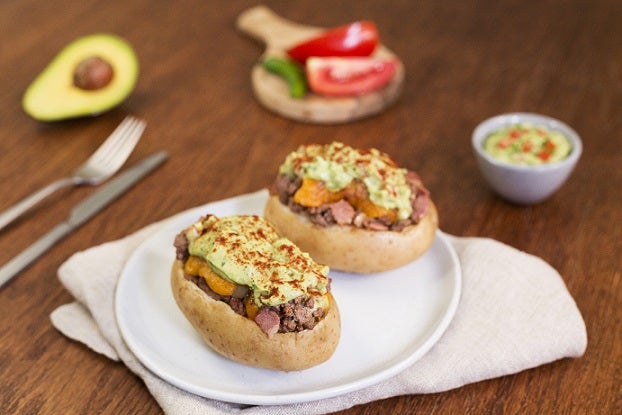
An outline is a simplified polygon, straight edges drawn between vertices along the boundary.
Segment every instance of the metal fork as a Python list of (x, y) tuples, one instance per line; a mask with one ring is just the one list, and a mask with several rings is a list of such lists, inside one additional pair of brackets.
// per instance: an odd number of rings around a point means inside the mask
[(53, 182), (20, 201), (0, 214), (0, 230), (5, 227), (38, 203), (56, 191), (64, 187), (74, 185), (97, 185), (109, 178), (119, 170), (131, 153), (139, 140), (146, 126), (146, 122), (128, 115), (94, 153), (68, 177), (62, 178)]

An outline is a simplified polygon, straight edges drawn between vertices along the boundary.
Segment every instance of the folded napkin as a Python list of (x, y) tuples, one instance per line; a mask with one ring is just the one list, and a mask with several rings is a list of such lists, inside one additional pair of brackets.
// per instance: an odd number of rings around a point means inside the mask
[[(59, 269), (59, 279), (77, 301), (58, 307), (51, 315), (52, 322), (59, 331), (113, 360), (122, 362), (143, 381), (166, 414), (173, 415), (190, 413), (216, 415), (233, 414), (326, 414), (392, 396), (441, 392), (470, 383), (514, 373), (567, 357), (580, 357), (587, 347), (586, 329), (581, 314), (558, 272), (541, 259), (491, 239), (447, 236), (457, 253), (462, 269), (462, 294), (454, 319), (435, 346), (418, 361), (394, 377), (363, 389), (323, 400), (280, 406), (249, 406), (207, 399), (181, 390), (159, 378), (142, 365), (124, 343), (117, 325), (114, 310), (115, 286), (125, 263), (135, 249), (174, 217), (146, 227), (122, 239), (104, 244), (73, 255)], [(239, 199), (266, 197), (263, 191), (239, 197)]]

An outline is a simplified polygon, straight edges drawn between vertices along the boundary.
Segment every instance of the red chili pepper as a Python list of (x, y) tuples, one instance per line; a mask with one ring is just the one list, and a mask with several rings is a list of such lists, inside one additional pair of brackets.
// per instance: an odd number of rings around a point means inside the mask
[(295, 45), (287, 50), (287, 54), (296, 61), (304, 64), (309, 57), (361, 57), (370, 56), (374, 51), (379, 42), (379, 35), (375, 24), (370, 21), (359, 21), (350, 24), (330, 29), (323, 32), (316, 36)]
[(551, 154), (551, 153), (545, 150), (543, 150), (539, 152), (538, 156), (541, 160), (546, 161), (550, 158)]

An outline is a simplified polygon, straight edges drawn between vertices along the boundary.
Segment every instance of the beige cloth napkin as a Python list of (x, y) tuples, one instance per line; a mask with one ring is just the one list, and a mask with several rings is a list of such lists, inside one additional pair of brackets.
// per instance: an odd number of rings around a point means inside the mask
[(77, 301), (59, 307), (51, 315), (52, 322), (59, 331), (113, 360), (122, 362), (144, 382), (165, 413), (170, 415), (187, 414), (325, 414), (349, 408), (353, 406), (397, 395), (441, 392), (470, 383), (514, 373), (567, 357), (579, 357), (585, 352), (587, 341), (585, 324), (559, 273), (543, 260), (491, 239), (448, 236), (459, 257), (463, 275), (462, 295), (455, 317), (442, 337), (430, 351), (410, 367), (392, 378), (367, 388), (324, 400), (281, 406), (249, 406), (218, 401), (193, 395), (168, 384), (147, 370), (126, 346), (119, 332), (114, 313), (114, 296), (116, 283), (126, 261), (138, 246), (167, 222), (163, 221), (151, 225), (127, 237), (74, 254), (59, 269), (59, 279)]

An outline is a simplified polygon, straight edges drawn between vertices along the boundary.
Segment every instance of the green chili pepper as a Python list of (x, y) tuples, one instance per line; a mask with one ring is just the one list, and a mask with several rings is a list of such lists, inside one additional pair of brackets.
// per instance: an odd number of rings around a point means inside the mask
[(262, 65), (264, 69), (283, 78), (288, 83), (290, 95), (293, 98), (303, 98), (308, 89), (305, 74), (303, 68), (297, 63), (291, 60), (273, 57), (263, 60)]

